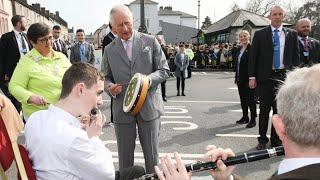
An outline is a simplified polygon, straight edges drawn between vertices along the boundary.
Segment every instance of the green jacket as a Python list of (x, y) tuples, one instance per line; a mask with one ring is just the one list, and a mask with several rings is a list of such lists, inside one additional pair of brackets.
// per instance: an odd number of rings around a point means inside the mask
[(24, 115), (28, 117), (34, 112), (40, 110), (47, 109), (49, 106), (39, 106), (32, 104), (28, 104), (27, 102), (31, 95), (37, 95), (42, 96), (46, 99), (48, 103), (53, 104), (57, 102), (60, 96), (62, 84), (62, 78), (66, 70), (72, 65), (65, 55), (59, 52), (53, 51), (53, 58), (44, 57), (34, 48), (25, 55), (21, 57), (15, 69), (9, 84), (9, 91), (16, 99), (22, 103), (22, 108)]

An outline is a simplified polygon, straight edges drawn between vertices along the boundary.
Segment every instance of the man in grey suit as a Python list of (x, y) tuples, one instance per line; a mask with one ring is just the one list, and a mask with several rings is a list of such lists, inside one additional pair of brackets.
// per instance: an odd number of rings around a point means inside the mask
[[(135, 143), (137, 131), (144, 155), (145, 161), (146, 173), (150, 173), (154, 172), (154, 167), (158, 162), (158, 147), (159, 145), (158, 138), (160, 127), (160, 117), (163, 113), (163, 102), (160, 89), (159, 84), (169, 77), (169, 68), (164, 54), (161, 49), (160, 45), (157, 41), (154, 36), (143, 34), (133, 30), (133, 17), (132, 13), (128, 7), (123, 5), (112, 7), (110, 14), (110, 24), (114, 27), (118, 37), (105, 48), (102, 65), (102, 71), (105, 75), (106, 80), (105, 85), (110, 96), (114, 99), (113, 110), (115, 130), (118, 148), (119, 166), (120, 169), (133, 166), (134, 162), (134, 155)], [(136, 72), (147, 75), (150, 83), (146, 99), (141, 110), (137, 116), (133, 116), (123, 111), (123, 102), (128, 83)]]
[(85, 34), (83, 29), (78, 29), (76, 32), (76, 37), (78, 41), (78, 43), (77, 43), (71, 47), (70, 58), (70, 60), (72, 64), (78, 62), (86, 62), (92, 64), (94, 64), (95, 60), (94, 49), (93, 45), (89, 44), (90, 43), (85, 42)]
[(187, 72), (187, 68), (189, 65), (189, 58), (187, 54), (185, 52), (185, 46), (182, 44), (180, 44), (179, 47), (179, 52), (176, 56), (174, 62), (176, 66), (175, 73), (176, 79), (177, 79), (176, 83), (177, 91), (177, 96), (180, 96), (180, 81), (181, 79), (182, 96), (185, 96), (184, 89), (185, 91), (185, 80)]

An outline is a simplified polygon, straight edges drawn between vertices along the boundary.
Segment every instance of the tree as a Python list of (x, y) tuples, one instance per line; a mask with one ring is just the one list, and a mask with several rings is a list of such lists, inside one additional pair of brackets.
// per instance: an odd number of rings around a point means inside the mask
[(204, 22), (202, 22), (201, 30), (202, 29), (203, 30), (207, 30), (210, 25), (211, 27), (212, 23), (210, 17), (206, 16)]
[(264, 16), (269, 12), (270, 12), (271, 8), (276, 5), (279, 5), (279, 0), (249, 0), (247, 4), (246, 10), (254, 13), (257, 14)]
[(234, 2), (232, 6), (231, 7), (231, 12), (237, 11), (241, 9), (238, 4), (237, 2)]

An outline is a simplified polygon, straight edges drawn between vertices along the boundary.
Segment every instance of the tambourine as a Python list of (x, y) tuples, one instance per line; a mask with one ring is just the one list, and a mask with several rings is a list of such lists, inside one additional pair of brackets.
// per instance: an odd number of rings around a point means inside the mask
[(146, 75), (144, 75), (140, 73), (136, 73), (132, 78), (129, 83), (128, 87), (126, 91), (123, 103), (123, 111), (129, 113), (134, 116), (137, 115), (140, 111), (146, 98), (149, 86), (149, 80)]

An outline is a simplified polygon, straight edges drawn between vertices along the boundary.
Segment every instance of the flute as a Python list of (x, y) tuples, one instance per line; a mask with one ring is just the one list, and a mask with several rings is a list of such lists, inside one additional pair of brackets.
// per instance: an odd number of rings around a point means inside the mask
[[(229, 166), (239, 164), (256, 161), (260, 160), (284, 155), (284, 150), (283, 146), (278, 146), (280, 147), (275, 147), (271, 149), (268, 149), (251, 152), (241, 154), (234, 157), (230, 157), (223, 161), (226, 166)], [(217, 168), (217, 166), (216, 162), (200, 162), (202, 161), (195, 163), (186, 165), (185, 167), (188, 173), (189, 172), (196, 172), (208, 170)], [(155, 173), (151, 174), (147, 174), (137, 179), (138, 180), (154, 180), (158, 179), (157, 175), (158, 174)]]

